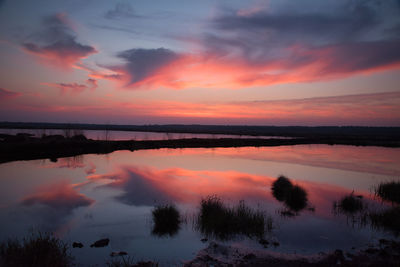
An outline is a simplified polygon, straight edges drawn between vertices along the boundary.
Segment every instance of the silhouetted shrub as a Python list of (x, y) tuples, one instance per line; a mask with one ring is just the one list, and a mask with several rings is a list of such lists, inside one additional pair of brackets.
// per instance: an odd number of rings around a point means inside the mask
[(375, 194), (385, 200), (386, 200), (400, 204), (400, 182), (391, 181), (393, 182), (383, 183), (379, 184), (377, 188), (375, 190)]
[(163, 236), (167, 235), (172, 236), (176, 234), (180, 228), (180, 224), (181, 222), (180, 218), (180, 214), (176, 207), (172, 205), (166, 205), (164, 206), (159, 206), (155, 208), (152, 212), (153, 219), (154, 225), (152, 232), (154, 235)]
[(284, 176), (279, 176), (277, 180), (272, 184), (272, 192), (274, 197), (279, 201), (284, 201), (289, 193), (293, 186), (290, 180)]
[(307, 206), (307, 194), (305, 190), (301, 187), (295, 184), (289, 192), (285, 200), (285, 204), (291, 209), (295, 211), (299, 211), (303, 209)]
[(307, 206), (308, 201), (307, 196), (307, 192), (301, 187), (297, 185), (293, 185), (287, 177), (283, 176), (279, 176), (276, 181), (273, 182), (272, 187), (272, 193), (275, 198), (279, 201), (283, 201), (287, 207), (293, 211), (297, 212), (303, 209)]
[(40, 234), (33, 235), (29, 238), (25, 238), (21, 243), (17, 240), (10, 240), (1, 244), (0, 245), (0, 266), (21, 267), (60, 267), (71, 266), (72, 262), (72, 258), (69, 253), (67, 245), (59, 239), (49, 234)]
[(209, 237), (214, 237), (223, 240), (230, 239), (237, 235), (245, 235), (249, 237), (255, 237), (262, 238), (267, 231), (271, 230), (272, 226), (272, 218), (266, 218), (265, 214), (260, 211), (256, 211), (245, 205), (244, 201), (240, 201), (239, 205), (232, 208), (226, 207), (218, 197), (214, 196), (210, 196), (201, 201), (200, 213), (198, 215), (196, 227), (200, 232)]

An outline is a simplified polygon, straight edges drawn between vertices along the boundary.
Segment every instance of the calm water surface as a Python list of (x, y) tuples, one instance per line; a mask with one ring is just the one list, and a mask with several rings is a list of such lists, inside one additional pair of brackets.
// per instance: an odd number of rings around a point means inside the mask
[[(361, 247), (380, 238), (395, 238), (392, 233), (361, 225), (347, 216), (333, 213), (333, 202), (354, 191), (358, 195), (363, 195), (363, 199), (370, 207), (383, 208), (389, 205), (377, 200), (372, 193), (374, 186), (385, 181), (400, 180), (400, 149), (388, 148), (315, 145), (260, 148), (168, 149), (128, 152), (120, 151), (105, 155), (87, 155), (79, 157), (59, 159), (56, 163), (45, 160), (10, 162), (0, 166), (0, 240), (12, 237), (22, 237), (36, 231), (51, 231), (67, 242), (81, 242), (86, 246), (81, 249), (71, 249), (76, 262), (84, 266), (96, 264), (103, 267), (113, 251), (126, 251), (135, 260), (156, 260), (163, 266), (178, 265), (183, 261), (193, 259), (197, 252), (209, 244), (199, 241), (204, 237), (194, 229), (191, 220), (198, 210), (201, 199), (209, 195), (218, 195), (226, 204), (233, 205), (241, 201), (272, 216), (274, 228), (266, 239), (279, 241), (280, 246), (267, 249), (272, 251), (309, 254), (341, 248)], [(285, 206), (272, 196), (271, 185), (278, 175), (284, 175), (307, 191), (309, 204), (314, 210), (304, 209), (292, 218), (280, 215)], [(158, 237), (151, 234), (152, 226), (151, 211), (157, 204), (174, 203), (187, 220), (174, 237)], [(233, 240), (223, 241), (230, 244), (258, 249), (263, 249), (259, 243), (246, 237), (238, 237)], [(110, 246), (102, 248), (90, 248), (89, 244), (101, 238), (110, 238)]]

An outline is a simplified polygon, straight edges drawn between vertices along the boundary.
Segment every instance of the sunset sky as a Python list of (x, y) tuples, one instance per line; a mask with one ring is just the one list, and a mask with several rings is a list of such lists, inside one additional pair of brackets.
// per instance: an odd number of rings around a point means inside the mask
[(226, 1), (204, 0), (200, 1), (72, 0), (0, 0), (0, 121), (130, 124), (235, 124), (258, 125), (339, 125), (400, 126), (400, 0), (387, 0), (343, 1), (339, 0), (315, 1), (310, 0)]

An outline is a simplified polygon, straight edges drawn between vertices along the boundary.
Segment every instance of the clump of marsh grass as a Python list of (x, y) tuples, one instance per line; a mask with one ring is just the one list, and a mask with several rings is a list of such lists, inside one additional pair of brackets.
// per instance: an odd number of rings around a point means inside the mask
[(394, 233), (397, 237), (400, 233), (400, 207), (394, 207), (381, 212), (370, 213), (369, 216), (372, 227), (378, 229), (382, 229)]
[(200, 211), (197, 217), (196, 227), (200, 232), (208, 237), (214, 237), (223, 240), (231, 239), (237, 235), (244, 235), (253, 238), (251, 237), (263, 238), (266, 232), (272, 230), (272, 218), (267, 218), (263, 212), (253, 209), (245, 205), (244, 201), (240, 201), (238, 205), (233, 207), (226, 207), (218, 196), (209, 196), (201, 201)]
[(179, 231), (181, 222), (181, 217), (179, 212), (177, 208), (173, 205), (168, 204), (163, 206), (158, 206), (153, 209), (152, 214), (154, 225), (152, 232), (154, 235), (161, 236), (174, 236)]
[(337, 202), (335, 200), (334, 205), (334, 210), (339, 213), (350, 214), (352, 214), (361, 211), (365, 208), (360, 196), (355, 196), (353, 191), (350, 195), (345, 196)]
[(308, 201), (307, 192), (301, 187), (297, 185), (293, 185), (291, 181), (287, 177), (283, 176), (279, 176), (276, 181), (273, 182), (272, 187), (272, 193), (275, 198), (279, 201), (283, 201), (288, 208), (293, 211), (297, 212), (303, 209), (307, 206)]
[(9, 240), (6, 242), (0, 244), (0, 266), (4, 266), (23, 267), (27, 266), (34, 267), (64, 267), (72, 265), (72, 258), (68, 250), (68, 246), (64, 242), (50, 234), (45, 234), (40, 233), (34, 234), (28, 238), (24, 238), (22, 242), (15, 240)]
[(390, 201), (394, 203), (400, 204), (400, 182), (393, 181), (391, 182), (383, 183), (379, 184), (375, 190), (375, 195), (380, 197), (384, 200)]

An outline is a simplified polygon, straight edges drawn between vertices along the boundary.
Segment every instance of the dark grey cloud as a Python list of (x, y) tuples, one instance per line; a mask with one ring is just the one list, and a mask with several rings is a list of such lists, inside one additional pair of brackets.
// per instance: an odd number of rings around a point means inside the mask
[(221, 30), (228, 31), (242, 31), (265, 35), (271, 38), (284, 37), (284, 41), (292, 41), (297, 38), (306, 39), (320, 39), (323, 37), (327, 39), (341, 40), (350, 38), (369, 29), (378, 23), (378, 19), (372, 7), (365, 5), (359, 5), (341, 13), (289, 13), (273, 14), (266, 12), (256, 13), (250, 16), (241, 16), (234, 14), (222, 16), (217, 18), (213, 21), (214, 27)]
[(327, 73), (346, 72), (355, 72), (395, 64), (400, 62), (398, 45), (400, 38), (398, 27), (400, 23), (400, 16), (396, 16), (394, 10), (398, 10), (398, 1), (392, 0), (383, 1), (379, 0), (331, 1), (330, 4), (320, 5), (312, 1), (305, 1), (282, 2), (282, 7), (259, 10), (245, 14), (234, 10), (226, 10), (211, 21), (209, 30), (202, 38), (202, 43), (207, 53), (228, 60), (236, 60), (254, 66), (259, 65), (263, 66), (276, 64), (289, 70), (294, 71), (298, 68), (317, 63), (321, 66), (320, 73), (323, 78)]
[(105, 13), (105, 18), (110, 19), (129, 18), (141, 18), (141, 16), (137, 15), (135, 11), (132, 6), (128, 3), (117, 3), (114, 7), (113, 9), (109, 10)]
[[(400, 64), (400, 40), (393, 41), (386, 41), (366, 42), (343, 44), (332, 47), (324, 48), (324, 51), (330, 51), (328, 58), (326, 58), (327, 62), (326, 66), (320, 70), (321, 76), (326, 73), (359, 71), (388, 66), (392, 64)], [(320, 59), (324, 60), (323, 52)]]
[(126, 74), (130, 77), (129, 81), (129, 85), (132, 85), (141, 81), (152, 75), (156, 72), (161, 68), (171, 63), (179, 58), (178, 54), (168, 49), (162, 48), (156, 49), (132, 49), (124, 51), (118, 54), (118, 57), (126, 61), (125, 65), (121, 67)]
[(68, 20), (65, 14), (60, 13), (55, 15), (44, 18), (42, 23), (43, 27), (41, 31), (30, 36), (29, 39), (32, 39), (33, 41), (23, 43), (22, 46), (26, 51), (42, 57), (48, 60), (66, 67), (69, 67), (80, 59), (97, 52), (95, 48), (91, 46), (82, 44), (77, 41), (77, 38), (75, 33), (68, 24)]

